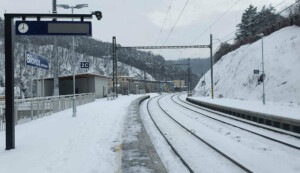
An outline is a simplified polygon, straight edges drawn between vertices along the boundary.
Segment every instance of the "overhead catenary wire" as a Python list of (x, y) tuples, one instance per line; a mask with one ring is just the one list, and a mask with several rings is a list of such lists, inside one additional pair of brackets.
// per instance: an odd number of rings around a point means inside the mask
[(232, 8), (238, 4), (241, 0), (237, 0), (234, 4), (229, 7), (231, 8), (229, 8), (220, 16), (213, 22), (208, 26), (210, 27), (207, 27), (204, 31), (200, 33), (200, 35), (196, 37), (192, 43), (196, 42), (196, 41), (202, 37), (204, 33), (206, 33), (209, 29), (210, 31), (211, 27), (224, 17)]
[(182, 10), (181, 11), (180, 15), (177, 17), (176, 21), (168, 34), (167, 38), (164, 43), (163, 46), (165, 45), (173, 31), (177, 24), (185, 9), (190, 0), (187, 0)]
[(167, 18), (172, 6), (174, 0), (171, 0), (171, 2), (169, 6), (165, 17), (162, 25), (160, 29), (160, 31), (157, 37), (155, 45), (157, 45), (157, 43), (159, 39), (159, 37), (162, 32), (164, 26)]
[[(221, 42), (221, 40), (222, 40), (235, 32), (236, 31), (234, 31), (230, 33), (221, 38), (219, 47), (216, 49), (215, 50), (213, 54), (219, 49), (222, 44), (235, 39), (235, 37), (233, 37), (224, 41)], [(285, 8), (276, 14), (279, 15), (283, 12), (289, 9), (299, 2), (300, 2), (300, 0), (297, 1)], [(281, 2), (274, 7), (275, 8), (281, 5), (288, 0), (285, 0)], [(262, 18), (265, 20), (268, 20), (266, 19), (270, 18), (270, 16), (266, 16)], [(251, 23), (253, 23), (257, 21), (259, 19), (256, 19), (256, 20)], [(269, 23), (266, 27), (267, 27), (271, 24)]]
[[(203, 32), (202, 31), (198, 37), (196, 37), (196, 38), (193, 42), (193, 43), (195, 42), (203, 36), (204, 34), (205, 33), (216, 23), (228, 13), (234, 6), (238, 4), (241, 0), (239, 0), (235, 2), (227, 11), (222, 14), (224, 15), (222, 15), (211, 24), (210, 25), (210, 26), (206, 28)], [(297, 1), (277, 14), (279, 14), (286, 10), (300, 1), (300, 0)], [(281, 5), (288, 0), (285, 0), (281, 2), (274, 7), (275, 8)]]
[(292, 7), (296, 4), (300, 2), (300, 0), (297, 1), (284, 9), (279, 12), (278, 14), (280, 14), (284, 11)]

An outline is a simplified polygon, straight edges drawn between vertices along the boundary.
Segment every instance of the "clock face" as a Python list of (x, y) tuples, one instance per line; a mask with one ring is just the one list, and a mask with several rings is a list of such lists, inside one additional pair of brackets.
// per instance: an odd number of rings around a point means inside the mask
[(26, 33), (27, 32), (29, 28), (27, 24), (25, 23), (20, 23), (18, 26), (18, 31), (21, 33)]

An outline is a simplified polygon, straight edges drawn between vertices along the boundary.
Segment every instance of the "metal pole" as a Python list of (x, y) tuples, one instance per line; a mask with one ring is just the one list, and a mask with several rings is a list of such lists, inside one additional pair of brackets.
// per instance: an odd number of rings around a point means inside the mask
[(117, 92), (118, 88), (118, 81), (117, 66), (116, 48), (116, 38), (117, 37), (113, 36), (112, 43), (112, 53), (113, 57), (112, 55), (113, 59), (113, 91), (116, 97), (118, 97), (118, 92), (117, 94), (118, 90)]
[[(54, 78), (53, 83), (53, 95), (55, 96), (59, 96), (59, 63), (58, 54), (57, 37), (55, 36), (52, 38), (54, 39), (53, 46), (52, 58), (54, 58), (53, 78)], [(58, 112), (59, 110), (59, 100), (58, 100), (54, 102), (53, 103), (53, 110), (54, 112)], [(52, 7), (52, 13), (55, 14), (57, 13), (57, 5), (56, 0), (53, 0)], [(53, 20), (56, 20), (56, 18), (53, 18)]]
[(31, 88), (30, 86), (31, 92), (31, 120), (33, 120), (33, 67), (31, 67)]
[(14, 66), (13, 45), (12, 31), (13, 27), (13, 17), (9, 16), (8, 14), (4, 14), (5, 22), (5, 27), (4, 25), (5, 31), (5, 83), (5, 108), (6, 130), (6, 150), (14, 149), (15, 147), (15, 118), (14, 113), (15, 115), (14, 108)]
[(211, 98), (214, 99), (214, 92), (213, 94), (214, 90), (213, 77), (213, 52), (212, 54), (213, 48), (213, 42), (212, 44), (213, 37), (211, 33), (210, 35), (210, 51), (211, 65)]
[[(72, 36), (72, 54), (73, 58), (72, 56), (73, 60), (73, 113), (72, 117), (76, 117), (76, 98), (75, 87), (76, 89), (75, 85), (76, 81), (74, 80), (76, 80), (75, 75), (75, 66), (76, 68), (75, 64), (76, 66), (75, 62), (76, 63), (74, 51), (74, 36)], [(72, 15), (73, 13), (74, 9), (73, 5), (71, 8), (72, 10)], [(73, 22), (73, 17), (72, 20)]]
[(43, 76), (42, 83), (43, 87), (42, 90), (43, 104), (43, 113), (42, 115), (44, 118), (45, 114), (45, 92), (44, 81), (44, 77), (45, 73), (43, 71)]
[(262, 38), (262, 68), (263, 82), (263, 103), (265, 106), (265, 90), (264, 81), (265, 77), (264, 68), (264, 55), (263, 51), (264, 53), (263, 44), (263, 36)]
[(108, 81), (107, 90), (107, 101), (109, 101), (109, 86), (110, 88), (108, 75), (107, 73), (107, 83)]
[(39, 117), (39, 99), (40, 95), (38, 95), (39, 89), (38, 85), (39, 75), (39, 70), (37, 67), (36, 74), (37, 72), (36, 76), (37, 74), (36, 83), (36, 93), (37, 103), (36, 101), (37, 109), (37, 115), (36, 113), (38, 119)]
[(190, 86), (190, 79), (191, 81), (190, 77), (191, 73), (190, 75), (190, 58), (188, 58), (188, 92), (189, 94), (191, 89)]
[(115, 65), (116, 79), (116, 97), (118, 97), (118, 69), (116, 68), (118, 68), (117, 53), (117, 52), (116, 37), (113, 38), (115, 38), (114, 43), (115, 47), (114, 45), (115, 49)]
[(128, 97), (130, 93), (129, 88), (130, 90), (130, 84), (128, 80)]

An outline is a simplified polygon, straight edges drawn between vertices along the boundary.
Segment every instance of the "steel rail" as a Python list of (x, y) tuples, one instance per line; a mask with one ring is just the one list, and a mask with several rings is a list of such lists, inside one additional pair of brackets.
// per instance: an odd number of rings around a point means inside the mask
[[(189, 110), (206, 117), (220, 122), (240, 129), (248, 132), (259, 136), (281, 144), (295, 149), (300, 150), (300, 147), (278, 140), (261, 134), (241, 127), (227, 122), (221, 120), (210, 116), (200, 112), (196, 111), (176, 102), (173, 98), (175, 96), (174, 94), (171, 98), (172, 101), (177, 104)], [(228, 118), (241, 122), (258, 127), (260, 127), (267, 130), (273, 130), (271, 131), (276, 132), (278, 131), (274, 130), (267, 128), (266, 128), (256, 125), (239, 120), (237, 120), (233, 118), (220, 114), (218, 114), (224, 117)], [(197, 106), (195, 106), (187, 102), (182, 101), (179, 97), (179, 95), (176, 96), (178, 96), (178, 100), (196, 108), (200, 109), (216, 114), (217, 113), (203, 109)], [(285, 135), (287, 135), (291, 136), (291, 135), (286, 133)], [(292, 136), (298, 138), (300, 137), (294, 136)], [(280, 133), (283, 134), (285, 133)]]
[(236, 161), (232, 158), (221, 151), (203, 139), (197, 135), (180, 123), (164, 110), (161, 106), (159, 102), (162, 97), (160, 97), (157, 102), (158, 105), (163, 112), (170, 118), (180, 126), (191, 134), (199, 140), (214, 150), (221, 155), (226, 158), (237, 166), (245, 171), (245, 172), (252, 173), (252, 171), (247, 168), (240, 163)]
[(153, 118), (151, 114), (149, 109), (149, 105), (150, 101), (157, 97), (160, 97), (158, 96), (151, 98), (147, 103), (147, 110), (150, 117), (157, 129), (160, 133), (171, 148), (176, 155), (182, 162), (191, 173), (195, 173), (194, 172), (192, 169), (182, 157), (179, 153), (167, 138), (158, 126), (154, 119)]

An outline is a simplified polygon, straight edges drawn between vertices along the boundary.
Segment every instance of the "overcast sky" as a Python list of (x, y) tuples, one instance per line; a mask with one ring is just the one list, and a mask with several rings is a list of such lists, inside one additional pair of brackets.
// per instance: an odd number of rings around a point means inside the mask
[[(141, 46), (164, 45), (183, 45), (200, 44), (209, 45), (209, 34), (212, 33), (215, 39), (216, 44), (214, 48), (218, 48), (219, 42), (217, 39), (224, 41), (234, 37), (234, 32), (244, 10), (251, 4), (256, 5), (260, 11), (262, 6), (271, 4), (274, 6), (284, 2), (276, 8), (278, 12), (285, 7), (295, 2), (295, 0), (201, 0), (189, 0), (189, 1), (182, 15), (167, 41), (167, 36), (184, 6), (187, 0), (174, 0), (161, 33), (160, 31), (170, 4), (172, 0), (57, 0), (57, 4), (68, 4), (72, 5), (84, 3), (88, 4), (89, 8), (75, 9), (75, 13), (90, 13), (91, 11), (100, 10), (103, 14), (103, 18), (100, 22), (93, 18), (93, 38), (108, 42), (111, 42), (112, 36), (116, 36), (118, 45), (127, 46)], [(18, 13), (22, 12), (29, 13), (48, 13), (52, 11), (52, 0), (0, 0), (0, 12), (2, 17), (5, 11), (8, 13)], [(152, 51), (156, 54), (161, 54), (167, 59), (174, 59), (192, 57), (207, 57), (209, 54), (209, 50), (203, 49), (186, 49), (182, 50), (158, 50)], [(72, 11), (58, 8), (58, 13), (69, 13)], [(227, 13), (225, 12), (232, 7)]]

